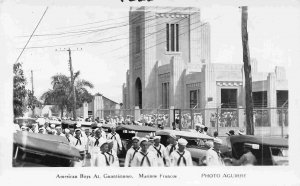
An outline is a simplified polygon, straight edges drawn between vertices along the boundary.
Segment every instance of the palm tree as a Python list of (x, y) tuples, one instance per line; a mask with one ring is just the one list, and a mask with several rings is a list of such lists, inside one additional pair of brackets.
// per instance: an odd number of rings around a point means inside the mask
[[(52, 88), (53, 89), (50, 89), (44, 93), (41, 97), (42, 100), (44, 100), (44, 104), (51, 104), (58, 105), (59, 108), (61, 112), (61, 116), (63, 116), (63, 111), (66, 110), (69, 112), (72, 110), (73, 97), (72, 92), (71, 78), (65, 75), (61, 74), (58, 74), (51, 77), (52, 81), (51, 80)], [(91, 102), (93, 98), (93, 96), (88, 92), (87, 88), (92, 88), (94, 87), (92, 83), (88, 81), (83, 79), (79, 79), (80, 71), (78, 71), (74, 74), (74, 78), (75, 92), (77, 100), (76, 108), (82, 107), (81, 106), (83, 102)]]

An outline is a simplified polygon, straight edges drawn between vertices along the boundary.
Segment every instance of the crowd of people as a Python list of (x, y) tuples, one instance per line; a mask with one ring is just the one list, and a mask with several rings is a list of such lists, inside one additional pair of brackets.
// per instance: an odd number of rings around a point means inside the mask
[[(112, 123), (110, 132), (106, 133), (102, 127), (106, 120), (102, 119), (97, 122), (97, 127), (94, 129), (88, 128), (82, 129), (80, 122), (77, 123), (75, 128), (68, 128), (62, 129), (61, 125), (51, 124), (45, 120), (37, 120), (37, 123), (33, 123), (31, 128), (15, 124), (17, 130), (26, 131), (34, 133), (62, 136), (68, 141), (70, 145), (77, 149), (80, 153), (81, 157), (80, 161), (76, 162), (74, 166), (86, 167), (113, 166), (119, 167), (119, 154), (122, 150), (122, 144), (121, 139), (118, 133), (116, 133), (116, 126), (120, 123)], [(178, 139), (175, 135), (170, 135), (168, 140), (170, 145), (166, 146), (160, 143), (160, 136), (156, 136), (152, 137), (148, 136), (141, 138), (136, 136), (132, 138), (132, 147), (127, 150), (126, 156), (124, 162), (124, 167), (155, 166), (193, 166), (191, 154), (186, 148), (188, 142), (182, 138)], [(224, 165), (220, 156), (220, 152), (216, 150), (215, 145), (220, 145), (224, 142), (218, 137), (218, 133), (216, 130), (212, 135), (208, 133), (208, 127), (200, 123), (195, 123), (195, 129), (190, 131), (209, 135), (213, 137), (213, 141), (206, 141), (204, 145), (208, 147), (205, 158), (204, 163), (209, 166), (214, 165)], [(252, 164), (256, 161), (251, 154), (249, 148), (245, 147), (245, 155), (239, 160), (231, 160), (232, 164), (238, 165), (247, 164)], [(235, 135), (233, 130), (230, 130), (226, 135)], [(243, 135), (245, 134), (244, 130), (239, 130), (239, 135)]]

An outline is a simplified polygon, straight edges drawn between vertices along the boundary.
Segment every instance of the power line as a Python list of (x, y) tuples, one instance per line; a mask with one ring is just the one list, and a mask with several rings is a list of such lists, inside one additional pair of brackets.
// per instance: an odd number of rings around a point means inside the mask
[[(118, 28), (118, 26), (114, 26), (112, 27), (105, 28), (101, 29), (87, 30), (86, 29), (80, 30), (73, 30), (57, 33), (50, 33), (35, 35), (33, 35), (33, 37), (37, 37), (48, 36), (62, 35), (78, 33), (85, 33), (87, 32), (88, 34), (91, 33), (103, 31), (106, 31), (108, 29)], [(149, 20), (142, 20), (139, 22), (133, 24), (141, 24), (139, 23), (143, 22), (151, 20), (149, 18), (154, 17), (155, 20), (156, 15), (148, 17), (148, 18)], [(127, 26), (129, 25), (129, 21), (123, 21), (125, 22), (120, 22), (123, 23), (123, 26)], [(174, 8), (169, 11), (165, 13), (169, 13), (172, 12), (172, 11), (177, 9), (178, 8)], [(132, 21), (138, 18), (140, 16), (138, 15), (131, 20)], [(102, 28), (100, 27), (90, 27), (93, 28)], [(21, 37), (29, 37), (27, 36), (18, 36)], [(117, 24), (119, 25), (120, 23), (113, 23), (113, 24)], [(101, 25), (104, 26), (108, 26), (106, 25)], [(113, 25), (112, 24), (108, 24), (111, 25)]]
[(33, 35), (41, 22), (48, 9), (48, 8), (47, 6), (43, 14), (34, 30), (29, 38), (27, 42), (23, 48), (17, 59), (15, 63), (17, 63), (19, 59), (24, 51)]
[[(66, 46), (82, 44), (87, 44), (98, 43), (98, 44), (102, 42), (97, 42), (100, 40), (94, 40), (96, 41), (85, 42), (73, 43), (67, 44), (51, 45), (44, 46), (30, 47), (26, 49), (30, 49), (45, 48), (61, 46)], [(143, 20), (142, 20), (139, 22), (134, 24), (140, 24), (142, 22), (150, 21), (151, 19), (148, 18), (148, 20), (147, 19)], [(112, 41), (116, 41), (126, 39), (124, 38), (120, 39), (110, 40)], [(112, 29), (112, 26), (111, 28), (101, 29), (102, 31), (108, 29)], [(149, 16), (151, 17), (155, 17), (152, 20), (157, 19), (155, 18), (157, 16)], [(129, 23), (125, 24), (127, 25), (122, 25), (122, 27), (125, 26), (129, 25)], [(159, 24), (155, 24), (154, 26), (161, 25)], [(117, 28), (120, 26), (116, 26), (113, 28)], [(157, 31), (153, 33), (157, 33), (160, 31)], [(171, 12), (173, 10), (175, 10), (173, 9), (171, 10), (169, 11)], [(104, 41), (105, 43), (108, 41)], [(97, 32), (100, 30), (98, 29), (99, 30), (95, 32)], [(163, 24), (165, 23), (160, 23)], [(83, 31), (86, 32), (88, 31)], [(176, 9), (178, 8), (174, 8)], [(83, 34), (85, 34), (84, 32)], [(124, 35), (123, 33), (122, 35)], [(114, 35), (113, 37), (115, 37)]]

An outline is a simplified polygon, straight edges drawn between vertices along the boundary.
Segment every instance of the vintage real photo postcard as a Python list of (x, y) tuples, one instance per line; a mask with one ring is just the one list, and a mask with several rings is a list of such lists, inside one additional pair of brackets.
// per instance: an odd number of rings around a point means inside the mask
[(296, 171), (297, 157), (297, 113), (298, 107), (296, 71), (299, 59), (300, 23), (300, 2), (290, 0), (285, 3), (279, 1), (247, 2), (222, 1), (136, 0), (93, 1), (4, 1), (0, 5), (1, 35), (3, 67), (0, 72), (4, 90), (1, 94), (3, 125), (1, 141), (1, 164), (0, 175), (9, 183), (28, 181), (41, 183), (48, 179), (53, 183), (78, 184), (111, 184), (115, 182), (122, 184), (188, 184), (192, 185), (222, 183), (281, 185), (300, 184)]

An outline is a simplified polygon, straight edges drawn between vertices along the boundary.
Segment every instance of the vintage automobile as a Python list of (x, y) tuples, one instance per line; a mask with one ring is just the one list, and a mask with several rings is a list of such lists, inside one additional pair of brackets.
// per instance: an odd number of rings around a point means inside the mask
[(66, 138), (60, 136), (43, 134), (36, 133), (32, 133), (25, 131), (19, 131), (14, 133), (13, 140), (13, 167), (70, 167), (74, 166), (74, 162), (79, 160), (81, 157), (78, 150), (75, 148), (70, 146)]
[(178, 138), (183, 138), (187, 140), (188, 142), (187, 147), (186, 147), (188, 151), (190, 151), (192, 157), (193, 163), (193, 165), (197, 166), (201, 166), (205, 164), (203, 162), (207, 149), (208, 151), (208, 147), (205, 145), (205, 141), (210, 140), (214, 141), (213, 140), (213, 138), (207, 135), (195, 132), (188, 131), (168, 130), (160, 130), (156, 132), (156, 136), (161, 136), (161, 143), (166, 146), (169, 145), (168, 139), (169, 139), (170, 134), (174, 134)]
[(87, 129), (92, 129), (92, 128), (95, 124), (95, 122), (91, 122), (81, 121), (77, 121), (76, 125), (77, 124), (80, 124), (82, 129), (84, 130)]
[(124, 163), (126, 155), (127, 150), (132, 147), (132, 137), (136, 136), (140, 137), (144, 137), (147, 135), (153, 136), (158, 129), (153, 127), (146, 126), (132, 125), (119, 125), (118, 127), (117, 125), (116, 131), (120, 136), (122, 143), (122, 151), (120, 151), (118, 155), (119, 157), (120, 166), (124, 166)]
[(14, 122), (20, 126), (21, 128), (21, 126), (25, 126), (31, 128), (32, 126), (32, 124), (36, 123), (36, 118), (32, 118), (18, 117), (20, 118), (16, 118), (15, 117)]
[(244, 143), (251, 147), (251, 151), (254, 155), (256, 157), (257, 161), (256, 165), (260, 166), (271, 165), (288, 165), (288, 140), (283, 138), (267, 137), (262, 136), (242, 135), (235, 135), (227, 138), (227, 144), (229, 145), (230, 153), (229, 157), (225, 155), (224, 159), (227, 165), (232, 165), (227, 161), (227, 157), (232, 158), (238, 159), (244, 154), (243, 149)]
[(62, 123), (62, 127), (63, 129), (68, 128), (75, 129), (76, 127), (76, 121), (66, 120), (64, 120), (60, 123)]

